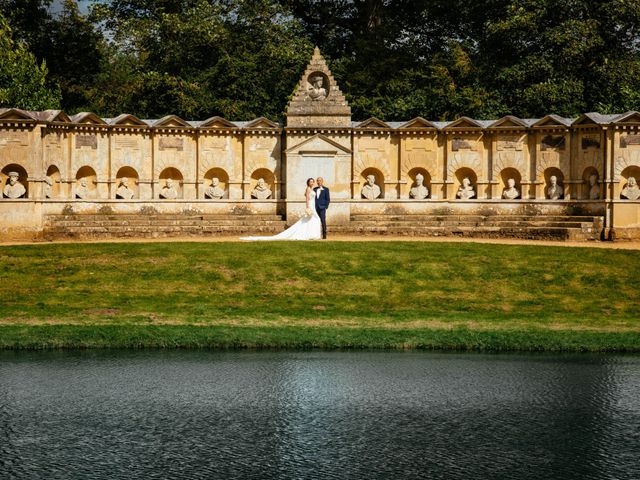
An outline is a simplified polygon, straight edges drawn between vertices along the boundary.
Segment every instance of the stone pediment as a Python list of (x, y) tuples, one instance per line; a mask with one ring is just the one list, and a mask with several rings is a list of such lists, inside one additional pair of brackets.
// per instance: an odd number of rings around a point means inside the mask
[(200, 125), (201, 128), (236, 128), (236, 125), (220, 116), (211, 117), (204, 121)]
[(264, 117), (260, 117), (252, 121), (251, 121), (245, 125), (245, 128), (263, 128), (274, 129), (280, 128), (278, 124)]
[(318, 154), (322, 153), (327, 154), (327, 153), (334, 154), (339, 153), (351, 155), (351, 150), (348, 148), (340, 144), (321, 134), (317, 134), (286, 150), (287, 154), (317, 153)]
[(175, 115), (169, 115), (159, 119), (154, 122), (153, 126), (156, 127), (189, 128), (190, 126), (188, 123), (179, 117)]
[(103, 125), (107, 123), (104, 120), (94, 113), (90, 112), (81, 112), (71, 117), (71, 122), (76, 123), (88, 124)]
[(482, 128), (482, 125), (476, 121), (468, 117), (462, 117), (445, 126), (445, 130), (454, 129), (463, 129), (468, 128), (473, 129)]
[(123, 126), (141, 126), (147, 127), (148, 125), (146, 123), (135, 116), (130, 114), (122, 114), (112, 119), (108, 122), (112, 125)]
[(571, 125), (571, 120), (561, 117), (557, 115), (552, 114), (544, 117), (536, 122), (532, 127), (566, 127)]
[(39, 112), (43, 115), (41, 119), (47, 122), (71, 123), (71, 119), (69, 117), (64, 111), (60, 110), (47, 110), (43, 112)]
[(511, 115), (506, 116), (501, 118), (490, 125), (490, 128), (518, 128), (527, 127), (526, 123), (520, 119), (516, 117)]
[(636, 124), (640, 123), (640, 113), (635, 111), (631, 111), (621, 115), (621, 116), (616, 119), (614, 123), (619, 124)]
[(417, 117), (398, 127), (401, 129), (432, 129), (437, 128), (435, 124), (421, 117)]
[(392, 128), (388, 124), (382, 121), (375, 117), (371, 117), (357, 125), (357, 128), (376, 129), (387, 129)]
[(318, 48), (316, 47), (310, 62), (300, 80), (287, 108), (287, 127), (351, 127), (351, 110)]
[(11, 121), (15, 120), (28, 121), (33, 121), (34, 117), (26, 111), (18, 109), (12, 108), (7, 109), (0, 109), (0, 121)]

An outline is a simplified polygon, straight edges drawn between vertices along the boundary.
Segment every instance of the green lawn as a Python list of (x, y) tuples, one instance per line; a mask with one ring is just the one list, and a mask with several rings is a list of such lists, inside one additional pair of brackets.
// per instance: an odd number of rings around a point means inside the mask
[(351, 347), (559, 350), (613, 350), (640, 351), (640, 251), (534, 245), (526, 246), (467, 243), (395, 242), (297, 242), (225, 243), (156, 243), (60, 244), (0, 247), (0, 348), (121, 346), (342, 348)]

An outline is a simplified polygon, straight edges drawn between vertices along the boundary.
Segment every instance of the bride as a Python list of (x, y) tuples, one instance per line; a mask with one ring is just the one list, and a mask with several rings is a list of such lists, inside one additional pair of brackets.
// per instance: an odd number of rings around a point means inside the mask
[(321, 238), (321, 221), (315, 209), (315, 203), (316, 195), (313, 189), (315, 182), (313, 178), (309, 178), (306, 183), (307, 187), (305, 192), (306, 204), (306, 210), (305, 215), (293, 225), (284, 231), (274, 236), (263, 236), (241, 237), (240, 240), (316, 240)]

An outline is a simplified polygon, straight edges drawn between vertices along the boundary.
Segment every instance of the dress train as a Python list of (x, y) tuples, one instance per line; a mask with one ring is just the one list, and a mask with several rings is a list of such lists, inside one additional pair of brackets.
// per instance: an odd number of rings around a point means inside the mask
[(266, 241), (289, 240), (317, 240), (321, 238), (321, 221), (315, 209), (315, 193), (310, 196), (309, 208), (312, 214), (303, 217), (290, 227), (284, 231), (274, 236), (261, 236), (241, 237), (240, 240), (251, 241)]

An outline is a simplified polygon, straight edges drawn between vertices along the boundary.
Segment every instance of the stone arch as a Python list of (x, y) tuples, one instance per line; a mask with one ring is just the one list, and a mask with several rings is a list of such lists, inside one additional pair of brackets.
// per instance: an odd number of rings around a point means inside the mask
[[(547, 191), (551, 184), (551, 177), (554, 176), (557, 178), (557, 184), (563, 188), (564, 188), (565, 179), (564, 174), (560, 168), (556, 167), (550, 167), (545, 169), (543, 173), (544, 181), (544, 194), (545, 198), (549, 198), (548, 197)], [(563, 195), (559, 198), (564, 198), (564, 193)]]
[(631, 155), (632, 158), (623, 157), (619, 157), (615, 163), (614, 174), (614, 181), (619, 182), (624, 178), (626, 182), (626, 178), (622, 175), (623, 171), (627, 171), (631, 167), (640, 167), (640, 153), (636, 155)]
[(85, 165), (78, 169), (76, 176), (76, 180), (73, 198), (88, 199), (97, 197), (97, 174), (93, 168)]
[(424, 183), (423, 181), (424, 186), (428, 189), (429, 193), (427, 198), (430, 198), (432, 193), (431, 181), (432, 179), (430, 172), (426, 168), (420, 167), (415, 167), (410, 170), (407, 174), (409, 181), (409, 192), (412, 187), (416, 185), (416, 175), (421, 174), (424, 178)]
[(225, 192), (222, 198), (229, 198), (229, 176), (226, 170), (222, 168), (218, 167), (214, 167), (209, 169), (204, 175), (204, 186), (202, 194), (205, 199), (206, 189), (210, 187), (213, 178), (217, 178), (219, 182), (218, 187)]
[(57, 165), (52, 164), (47, 168), (43, 194), (44, 198), (59, 198), (61, 195), (62, 186), (61, 185), (61, 174), (60, 170)]
[(250, 198), (253, 198), (251, 194), (257, 186), (260, 179), (263, 179), (267, 186), (271, 191), (271, 193), (267, 199), (274, 199), (277, 197), (275, 196), (276, 182), (277, 180), (274, 172), (267, 168), (258, 168), (252, 172), (251, 177), (249, 192)]
[(468, 177), (475, 189), (478, 180), (478, 176), (476, 172), (472, 169), (467, 167), (463, 167), (455, 170), (455, 177), (457, 181), (458, 187), (462, 184), (462, 180)]
[(536, 162), (536, 181), (541, 182), (545, 180), (545, 171), (551, 168), (555, 168), (562, 171), (561, 164), (561, 160), (560, 155), (556, 152), (545, 151), (540, 153)]
[[(598, 169), (594, 166), (590, 166), (585, 168), (582, 174), (581, 195), (581, 199), (598, 199), (602, 198), (602, 190), (599, 173)], [(592, 176), (596, 176), (596, 183), (598, 194), (598, 198), (592, 198), (591, 193), (591, 187), (590, 180)]]
[(0, 172), (0, 178), (2, 190), (1, 198), (13, 198), (7, 195), (8, 191), (4, 191), (9, 187), (9, 175), (12, 171), (18, 174), (18, 181), (24, 188), (24, 193), (16, 198), (29, 198), (29, 193), (28, 174), (25, 168), (18, 164), (7, 164)]
[(455, 152), (451, 156), (447, 164), (447, 175), (448, 179), (457, 178), (458, 170), (465, 169), (472, 171), (475, 179), (473, 182), (474, 188), (476, 185), (478, 180), (482, 176), (477, 173), (482, 171), (482, 163), (479, 154), (476, 152), (467, 153)]
[(594, 167), (598, 172), (598, 176), (600, 173), (600, 168), (602, 164), (601, 153), (600, 149), (591, 148), (587, 150), (583, 150), (579, 153), (578, 158), (577, 166), (585, 169), (589, 167)]
[(615, 195), (615, 198), (623, 198), (622, 195), (623, 190), (629, 185), (629, 181), (632, 177), (636, 182), (637, 185), (640, 181), (640, 166), (635, 165), (631, 165), (621, 171), (620, 179), (617, 185), (618, 190)]
[(493, 178), (498, 179), (502, 171), (510, 168), (519, 172), (527, 170), (521, 150), (518, 156), (513, 155), (514, 152), (498, 151), (493, 166)]
[(362, 189), (367, 183), (367, 178), (372, 174), (375, 178), (375, 183), (380, 189), (380, 194), (376, 199), (383, 199), (385, 192), (385, 186), (384, 182), (385, 178), (384, 173), (380, 170), (376, 168), (372, 167), (368, 167), (361, 171), (360, 176), (360, 191), (356, 193), (358, 193), (357, 198), (364, 198), (362, 194)]
[(126, 179), (128, 189), (134, 193), (132, 199), (139, 198), (139, 175), (137, 171), (132, 167), (128, 166), (122, 166), (118, 171), (116, 175), (115, 191), (114, 194), (115, 198), (125, 198), (119, 195), (118, 191), (122, 185), (123, 179)]
[(165, 188), (174, 188), (177, 194), (175, 198), (179, 199), (183, 198), (183, 182), (184, 178), (180, 170), (174, 167), (166, 167), (160, 172), (159, 179), (158, 198), (165, 199), (161, 196)]
[(520, 172), (516, 169), (512, 167), (507, 167), (500, 171), (499, 177), (501, 186), (500, 193), (501, 198), (502, 196), (502, 192), (508, 188), (508, 179), (515, 179), (515, 188), (518, 190), (519, 194), (518, 198), (522, 198), (522, 176)]

